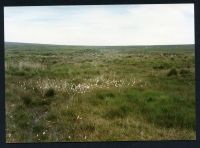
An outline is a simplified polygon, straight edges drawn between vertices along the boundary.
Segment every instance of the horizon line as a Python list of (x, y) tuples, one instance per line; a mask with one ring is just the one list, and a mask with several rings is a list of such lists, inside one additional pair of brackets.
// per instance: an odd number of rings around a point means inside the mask
[(173, 45), (195, 45), (195, 43), (190, 43), (186, 44), (182, 43), (184, 44), (138, 44), (132, 45), (134, 44), (128, 45), (89, 45), (75, 44), (53, 44), (49, 43), (51, 44), (47, 43), (39, 43), (25, 42), (14, 42), (10, 41), (12, 42), (8, 41), (4, 41), (4, 43), (11, 43), (26, 44), (34, 44), (45, 45), (49, 45), (64, 46), (165, 46), (170, 45), (168, 46)]

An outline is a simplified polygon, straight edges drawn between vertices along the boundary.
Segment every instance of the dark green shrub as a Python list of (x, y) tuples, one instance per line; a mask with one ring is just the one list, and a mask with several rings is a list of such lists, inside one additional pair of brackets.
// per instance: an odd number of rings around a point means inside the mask
[(29, 96), (22, 96), (21, 98), (24, 104), (26, 105), (30, 105), (32, 101), (31, 97)]
[(45, 94), (45, 97), (53, 97), (55, 94), (55, 92), (53, 88), (51, 88), (47, 90)]
[(168, 72), (167, 76), (174, 76), (172, 75), (176, 76), (177, 74), (177, 70), (173, 68), (174, 69), (172, 69)]
[(19, 76), (25, 76), (27, 73), (24, 71), (16, 71), (15, 73), (11, 73), (16, 75)]
[(109, 92), (104, 95), (107, 97), (115, 98), (114, 97), (116, 96), (111, 92)]
[(102, 95), (101, 93), (99, 94), (100, 93), (96, 94), (97, 98), (102, 99), (104, 99), (103, 93)]
[(147, 102), (152, 102), (153, 101), (152, 97), (149, 97), (147, 100)]
[(58, 63), (58, 61), (52, 61), (52, 64), (54, 64)]

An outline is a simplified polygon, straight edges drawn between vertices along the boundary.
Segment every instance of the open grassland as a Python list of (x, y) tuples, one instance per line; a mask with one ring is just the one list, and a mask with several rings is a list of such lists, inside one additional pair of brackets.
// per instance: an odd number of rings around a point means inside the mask
[(5, 85), (6, 93), (6, 142), (53, 142), (76, 141), (119, 141), (152, 140), (189, 140), (196, 139), (195, 90), (195, 69), (194, 46), (190, 45), (184, 46), (118, 47), (98, 47), (64, 46), (37, 45), (31, 44), (14, 44), (8, 43), (5, 48), (5, 68), (6, 80)]

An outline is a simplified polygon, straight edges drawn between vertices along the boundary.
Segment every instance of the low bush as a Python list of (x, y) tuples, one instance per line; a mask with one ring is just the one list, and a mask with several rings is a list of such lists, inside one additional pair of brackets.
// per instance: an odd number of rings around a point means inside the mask
[(178, 74), (176, 69), (172, 68), (174, 69), (172, 69), (168, 72), (167, 76), (176, 76)]
[(54, 89), (52, 88), (50, 88), (46, 91), (45, 96), (46, 97), (54, 97), (55, 93)]
[(24, 95), (26, 96), (22, 96), (21, 98), (24, 104), (26, 105), (30, 105), (32, 102), (32, 100), (30, 96)]

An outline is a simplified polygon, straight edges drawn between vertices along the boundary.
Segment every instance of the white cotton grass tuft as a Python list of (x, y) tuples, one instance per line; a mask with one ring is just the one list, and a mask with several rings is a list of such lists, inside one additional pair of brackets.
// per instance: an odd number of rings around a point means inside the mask
[[(47, 78), (43, 79), (39, 78), (36, 80), (32, 79), (27, 81), (18, 82), (17, 84), (23, 89), (26, 90), (29, 88), (35, 91), (40, 91), (41, 94), (44, 94), (47, 90), (51, 88), (55, 90), (57, 92), (66, 92), (71, 95), (79, 94), (83, 94), (91, 91), (95, 89), (109, 88), (114, 87), (119, 88), (128, 86), (130, 87), (134, 87), (136, 84), (136, 78), (132, 76), (129, 77), (129, 79), (117, 78), (116, 75), (112, 77), (105, 77), (102, 75), (97, 77), (88, 79), (82, 79), (82, 82), (75, 84), (72, 80), (64, 79), (53, 79)], [(142, 83), (142, 80), (138, 80), (138, 83)], [(32, 86), (31, 88), (29, 87)]]

